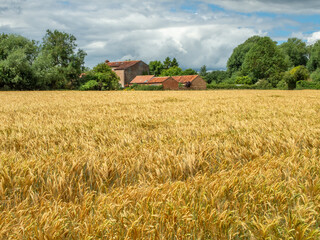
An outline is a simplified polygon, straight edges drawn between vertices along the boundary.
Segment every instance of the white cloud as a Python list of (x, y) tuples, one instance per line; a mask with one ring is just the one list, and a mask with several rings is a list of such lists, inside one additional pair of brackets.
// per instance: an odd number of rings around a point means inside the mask
[(314, 33), (310, 35), (307, 39), (307, 44), (311, 45), (312, 44), (313, 44), (319, 40), (320, 40), (320, 32), (314, 32)]
[[(181, 4), (187, 1), (179, 0), (175, 1), (161, 0), (136, 0), (126, 1), (110, 0), (106, 1), (100, 0), (66, 0), (62, 1), (48, 0), (4, 0), (0, 5), (0, 32), (15, 33), (40, 41), (47, 29), (56, 29), (76, 35), (78, 46), (88, 53), (86, 60), (87, 65), (92, 66), (107, 59), (111, 60), (140, 59), (146, 62), (153, 60), (164, 60), (165, 56), (176, 57), (183, 68), (200, 68), (205, 63), (209, 69), (224, 68), (233, 48), (253, 35), (265, 35), (276, 26), (289, 23), (285, 21), (281, 22), (274, 19), (256, 16), (249, 16), (221, 11), (212, 11), (205, 2), (216, 3), (231, 9), (233, 4), (237, 7), (245, 6), (245, 1), (218, 0), (214, 1), (203, 1), (194, 12), (180, 9)], [(264, 6), (262, 2), (250, 0), (252, 7)]]
[(279, 13), (308, 14), (316, 14), (320, 13), (320, 2), (317, 0), (280, 0), (282, 1), (276, 0), (267, 0), (269, 1), (263, 0), (206, 0), (207, 3), (215, 4), (227, 9), (239, 12), (264, 12)]

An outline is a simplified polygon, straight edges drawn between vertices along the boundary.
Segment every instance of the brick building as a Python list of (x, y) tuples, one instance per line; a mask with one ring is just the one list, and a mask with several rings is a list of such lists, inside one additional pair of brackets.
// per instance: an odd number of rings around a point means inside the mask
[(178, 82), (171, 77), (156, 77), (153, 75), (147, 75), (143, 76), (138, 76), (133, 79), (130, 84), (131, 85), (135, 84), (146, 85), (162, 85), (164, 90), (177, 90), (179, 89), (179, 85)]
[(173, 76), (172, 78), (177, 81), (180, 85), (181, 86), (180, 89), (200, 90), (204, 90), (207, 88), (207, 84), (200, 75), (187, 75), (185, 76)]
[(131, 81), (137, 76), (139, 75), (148, 74), (149, 72), (149, 66), (145, 63), (142, 61), (131, 61), (111, 62), (107, 60), (104, 62), (109, 65), (112, 69), (119, 77), (120, 78), (120, 82), (119, 82), (122, 86), (123, 87), (128, 86)]

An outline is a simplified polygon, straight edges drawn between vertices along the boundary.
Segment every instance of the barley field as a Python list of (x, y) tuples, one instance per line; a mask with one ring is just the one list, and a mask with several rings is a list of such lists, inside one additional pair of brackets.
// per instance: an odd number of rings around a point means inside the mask
[(0, 239), (320, 239), (320, 91), (245, 91), (118, 92), (0, 92)]

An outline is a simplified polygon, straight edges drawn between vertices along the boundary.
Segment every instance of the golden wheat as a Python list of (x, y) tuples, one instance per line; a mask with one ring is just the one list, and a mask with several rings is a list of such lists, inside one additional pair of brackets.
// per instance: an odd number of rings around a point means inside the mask
[(316, 239), (320, 239), (320, 91), (182, 91), (178, 92), (0, 92), (0, 239)]

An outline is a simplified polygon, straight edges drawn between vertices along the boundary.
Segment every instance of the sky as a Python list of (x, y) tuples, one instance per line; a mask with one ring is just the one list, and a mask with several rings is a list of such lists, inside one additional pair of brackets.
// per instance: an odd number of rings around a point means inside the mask
[(280, 44), (291, 37), (297, 37), (304, 40), (308, 45), (320, 40), (320, 1), (316, 0), (211, 0), (177, 0), (173, 1), (163, 0), (128, 0), (124, 1), (112, 0), (0, 0), (0, 33), (10, 33), (19, 34), (31, 39), (41, 41), (47, 29), (54, 30), (55, 29), (72, 34), (77, 38), (76, 44), (87, 53), (86, 66), (91, 67), (106, 60), (114, 61), (129, 60), (142, 60), (147, 63), (154, 60), (163, 60), (168, 56), (172, 58), (176, 57), (182, 68), (198, 69), (205, 64), (208, 69), (225, 69), (227, 61), (234, 48), (253, 35), (268, 36)]

